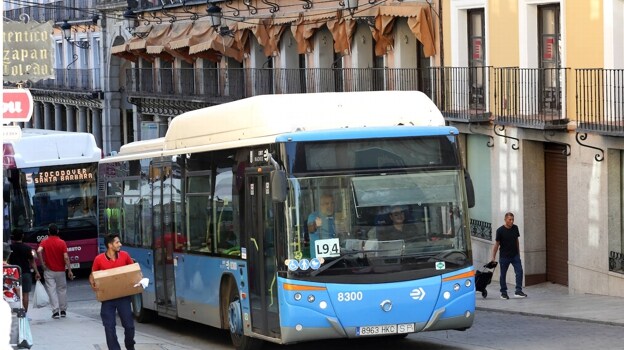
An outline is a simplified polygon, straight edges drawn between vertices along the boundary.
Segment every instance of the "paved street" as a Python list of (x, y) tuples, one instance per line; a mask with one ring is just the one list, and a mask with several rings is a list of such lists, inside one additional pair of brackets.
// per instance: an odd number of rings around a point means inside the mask
[[(509, 349), (513, 350), (540, 349), (622, 349), (621, 335), (624, 330), (624, 321), (621, 317), (624, 300), (590, 295), (568, 295), (561, 286), (545, 284), (538, 286), (525, 288), (530, 298), (522, 299), (500, 300), (494, 288), (490, 285), (490, 298), (484, 299), (478, 294), (475, 326), (465, 332), (445, 331), (413, 334), (404, 339), (393, 342), (392, 349)], [(51, 320), (48, 309), (34, 309), (29, 312), (36, 344), (32, 349), (56, 350), (79, 349), (106, 349), (103, 330), (99, 317), (99, 303), (95, 300), (86, 280), (82, 278), (71, 282), (69, 290), (70, 310), (66, 319)], [(170, 320), (162, 318), (151, 324), (137, 324), (137, 350), (232, 349), (226, 332), (190, 322)], [(283, 350), (287, 349), (308, 350), (341, 350), (354, 347), (362, 350), (388, 348), (389, 339), (362, 339), (358, 340), (329, 340), (284, 346), (266, 344), (264, 350)], [(124, 330), (119, 326), (117, 335), (122, 336)]]

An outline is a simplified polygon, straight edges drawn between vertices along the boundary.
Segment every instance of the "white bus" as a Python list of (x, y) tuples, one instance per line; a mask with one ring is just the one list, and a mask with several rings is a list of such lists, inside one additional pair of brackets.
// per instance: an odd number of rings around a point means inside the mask
[(3, 142), (4, 219), (5, 241), (13, 229), (22, 229), (24, 233), (24, 242), (35, 248), (47, 235), (48, 224), (54, 223), (58, 226), (60, 237), (67, 242), (72, 268), (90, 268), (93, 260), (98, 251), (97, 238), (97, 165), (102, 156), (101, 149), (97, 147), (93, 135), (87, 133), (69, 132), (35, 129), (23, 129), (21, 139)]
[[(185, 113), (173, 119), (164, 138), (124, 145), (117, 156), (100, 161), (100, 196), (106, 198), (104, 212), (124, 219), (101, 228), (100, 234), (119, 233), (125, 248), (138, 263), (151, 284), (133, 300), (134, 315), (142, 322), (155, 315), (193, 321), (229, 330), (236, 349), (254, 349), (263, 341), (285, 344), (319, 339), (376, 336), (404, 337), (407, 333), (447, 329), (467, 329), (473, 324), (475, 305), (474, 275), (467, 212), (475, 197), (461, 162), (457, 128), (445, 126), (441, 113), (423, 93), (413, 92), (357, 92), (259, 96)], [(316, 211), (331, 194), (333, 209), (316, 222)], [(390, 215), (400, 210), (404, 225), (401, 232), (393, 232)], [(319, 227), (331, 227), (331, 235), (311, 231), (314, 223)]]

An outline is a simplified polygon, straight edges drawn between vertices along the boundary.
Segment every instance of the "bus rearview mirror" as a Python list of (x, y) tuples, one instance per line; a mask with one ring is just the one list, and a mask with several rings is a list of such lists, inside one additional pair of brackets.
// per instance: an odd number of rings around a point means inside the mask
[(273, 170), (270, 174), (271, 186), (271, 190), (272, 200), (275, 202), (285, 202), (287, 195), (287, 185), (286, 174), (284, 170)]
[(475, 205), (475, 197), (473, 183), (471, 179), (470, 175), (466, 169), (464, 175), (465, 176), (465, 180), (467, 199), (467, 203), (469, 208), (473, 208)]

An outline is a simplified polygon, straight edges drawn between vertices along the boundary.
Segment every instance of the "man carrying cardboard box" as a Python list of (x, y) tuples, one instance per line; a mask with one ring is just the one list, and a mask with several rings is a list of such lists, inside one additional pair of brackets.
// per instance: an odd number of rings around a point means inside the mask
[[(116, 313), (118, 313), (124, 330), (124, 342), (127, 350), (134, 350), (134, 340), (135, 330), (131, 306), (131, 296), (125, 296), (103, 301), (102, 301), (100, 314), (104, 325), (107, 345), (109, 350), (121, 350), (116, 333)], [(134, 264), (128, 252), (121, 251), (121, 243), (118, 234), (108, 234), (104, 240), (107, 251), (98, 255), (94, 260), (92, 268), (92, 272), (112, 269)], [(89, 278), (92, 289), (97, 293), (99, 288), (95, 280), (94, 273), (92, 273)]]

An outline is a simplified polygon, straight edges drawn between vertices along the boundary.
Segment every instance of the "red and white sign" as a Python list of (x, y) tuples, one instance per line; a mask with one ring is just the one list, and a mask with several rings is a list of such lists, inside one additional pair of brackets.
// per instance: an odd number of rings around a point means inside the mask
[(2, 103), (3, 107), (2, 122), (4, 124), (15, 122), (27, 122), (30, 120), (33, 113), (33, 99), (31, 93), (25, 89), (3, 89), (2, 94)]
[(546, 37), (545, 39), (544, 37), (543, 59), (548, 61), (553, 60), (554, 56), (554, 49), (555, 39), (551, 37)]

